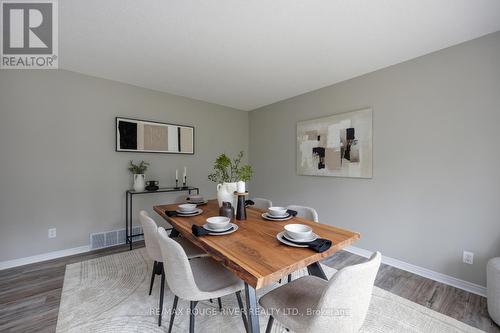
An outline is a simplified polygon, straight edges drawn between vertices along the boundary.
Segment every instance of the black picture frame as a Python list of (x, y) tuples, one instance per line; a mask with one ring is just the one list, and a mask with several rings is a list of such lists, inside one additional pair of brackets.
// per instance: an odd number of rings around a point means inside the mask
[[(124, 117), (116, 116), (115, 119), (115, 151), (118, 152), (141, 153), (153, 153), (166, 154), (189, 155), (195, 155), (195, 127), (190, 125), (186, 125), (170, 123), (141, 119)], [(174, 127), (178, 127), (178, 151), (149, 150), (141, 149), (125, 149), (121, 147), (121, 140), (119, 127), (120, 125), (120, 121), (122, 121), (125, 123), (134, 123), (138, 124), (140, 123), (158, 125)], [(180, 128), (187, 128), (192, 130), (192, 151), (181, 151)]]

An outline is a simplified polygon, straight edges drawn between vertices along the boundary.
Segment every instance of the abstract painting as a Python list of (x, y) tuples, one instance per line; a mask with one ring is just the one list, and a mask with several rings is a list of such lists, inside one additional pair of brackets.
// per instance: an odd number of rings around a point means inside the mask
[(364, 109), (306, 121), (297, 122), (297, 170), (299, 175), (329, 176), (363, 178), (372, 178), (372, 109)]
[(137, 152), (151, 152), (166, 153), (189, 154), (194, 154), (194, 127), (148, 121), (116, 117), (116, 151)]

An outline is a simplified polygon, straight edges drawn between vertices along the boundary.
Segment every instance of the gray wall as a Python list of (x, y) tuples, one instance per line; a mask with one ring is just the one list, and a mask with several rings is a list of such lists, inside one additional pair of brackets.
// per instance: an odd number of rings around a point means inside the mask
[[(31, 70), (1, 70), (0, 75), (0, 261), (85, 245), (89, 243), (89, 233), (124, 228), (125, 190), (131, 187), (131, 176), (126, 169), (129, 159), (150, 161), (151, 167), (146, 174), (148, 178), (160, 180), (163, 185), (174, 184), (175, 169), (188, 168), (189, 183), (200, 187), (206, 197), (216, 197), (216, 186), (206, 179), (213, 161), (220, 152), (235, 154), (240, 150), (248, 151), (248, 113), (220, 106), (65, 71)], [(183, 155), (115, 152), (114, 116), (124, 116), (191, 125), (195, 125), (196, 151), (195, 156)], [(137, 200), (137, 206), (150, 209), (153, 204), (171, 202), (178, 197), (166, 194)], [(49, 227), (57, 227), (57, 238), (48, 240), (47, 233)]]
[[(478, 284), (485, 285), (485, 264), (488, 258), (500, 255), (500, 32), (363, 76), (277, 103), (251, 112), (250, 119), (250, 158), (256, 172), (251, 187), (253, 194), (271, 199), (277, 204), (302, 204), (312, 206), (318, 210), (321, 221), (361, 232), (363, 239), (354, 245), (371, 250), (380, 250), (385, 255)], [(296, 125), (297, 121), (358, 109), (372, 106), (374, 114), (374, 159), (373, 178), (368, 180), (326, 177), (298, 176), (296, 172)], [(473, 266), (461, 263), (463, 249), (475, 252), (475, 260)]]

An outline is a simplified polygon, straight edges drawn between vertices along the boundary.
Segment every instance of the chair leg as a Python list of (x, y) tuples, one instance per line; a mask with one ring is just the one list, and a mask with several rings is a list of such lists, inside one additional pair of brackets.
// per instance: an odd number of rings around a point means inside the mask
[(168, 333), (171, 333), (175, 316), (175, 314), (178, 302), (178, 296), (175, 296), (174, 299), (171, 316), (169, 326)]
[(292, 280), (292, 276), (290, 273), (288, 276), (288, 282), (289, 284)]
[(245, 317), (244, 306), (241, 297), (241, 291), (237, 291), (236, 294), (237, 299), (239, 307), (241, 312), (242, 318), (244, 325), (246, 331), (248, 332), (248, 325), (246, 315)]
[(150, 287), (149, 291), (149, 295), (151, 295), (155, 278), (156, 274), (157, 266), (157, 261), (154, 261), (152, 273)]
[(222, 311), (222, 304), (221, 299), (219, 296), (218, 301), (219, 311)]
[(159, 307), (160, 307), (159, 311), (158, 326), (161, 326), (162, 317), (163, 303), (164, 294), (165, 278), (165, 274), (162, 266), (161, 281), (160, 292), (160, 296)]
[(195, 315), (194, 311), (197, 304), (197, 301), (191, 301), (190, 304), (190, 322), (189, 331), (190, 333), (194, 333), (195, 319)]
[(271, 316), (270, 315), (266, 329), (267, 330), (264, 332), (269, 333), (271, 332), (272, 325), (273, 327), (274, 318)]

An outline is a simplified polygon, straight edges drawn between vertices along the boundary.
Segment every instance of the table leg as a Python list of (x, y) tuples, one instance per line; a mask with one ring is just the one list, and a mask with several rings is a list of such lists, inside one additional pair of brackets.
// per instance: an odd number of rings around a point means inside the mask
[(252, 287), (245, 283), (246, 308), (248, 321), (248, 333), (259, 333), (260, 331), (258, 313), (258, 307), (256, 294), (256, 290)]
[(329, 280), (328, 279), (325, 274), (319, 263), (320, 262), (315, 262), (307, 267), (309, 275), (314, 276), (321, 278), (325, 280)]
[(132, 205), (133, 201), (132, 198), (132, 194), (129, 194), (130, 201), (129, 204), (129, 222), (130, 240), (129, 238), (130, 244), (130, 250), (132, 250), (132, 244), (133, 240), (132, 233), (133, 235), (132, 218), (132, 214), (133, 210)]
[(126, 230), (126, 244), (130, 243), (129, 242), (129, 235), (128, 222), (129, 206), (128, 208), (129, 203), (129, 199), (128, 197), (129, 195), (127, 191), (126, 193), (126, 216), (125, 220)]

